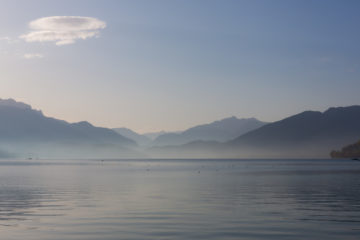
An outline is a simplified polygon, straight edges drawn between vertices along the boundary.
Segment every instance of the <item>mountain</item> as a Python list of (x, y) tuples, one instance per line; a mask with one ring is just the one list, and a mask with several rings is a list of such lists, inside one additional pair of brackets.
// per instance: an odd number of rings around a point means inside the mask
[(331, 157), (334, 158), (360, 158), (360, 140), (355, 143), (350, 145), (348, 145), (342, 148), (341, 151), (332, 151), (330, 154)]
[(247, 133), (231, 141), (226, 144), (229, 149), (235, 150), (242, 155), (248, 155), (256, 157), (328, 157), (328, 153), (333, 149), (338, 149), (349, 142), (354, 142), (360, 138), (360, 126), (359, 122), (360, 116), (360, 106), (351, 106), (347, 107), (329, 108), (326, 112), (308, 111), (304, 112), (267, 125)]
[(95, 127), (88, 122), (86, 121), (81, 121), (83, 122), (74, 123), (70, 124), (72, 128), (84, 134), (87, 138), (96, 140), (106, 144), (120, 144), (124, 146), (134, 146), (136, 145), (135, 141), (123, 136), (124, 135), (119, 134), (111, 129), (99, 127)]
[(120, 153), (122, 148), (122, 152), (131, 152), (126, 148), (136, 146), (135, 142), (118, 134), (111, 129), (96, 127), (87, 122), (72, 123), (44, 116), (41, 111), (34, 110), (31, 106), (24, 103), (17, 102), (11, 99), (5, 100), (0, 99), (0, 149), (5, 152), (14, 153), (19, 156), (23, 156), (30, 153), (35, 155), (48, 156), (57, 154), (70, 156), (74, 153), (73, 156), (86, 156), (81, 154), (96, 156), (100, 153), (104, 155), (107, 150), (111, 149), (111, 153)]
[(239, 119), (235, 117), (227, 118), (207, 124), (199, 125), (188, 129), (180, 133), (169, 133), (161, 135), (156, 138), (153, 143), (154, 146), (180, 145), (195, 141), (216, 141), (223, 142), (228, 141), (237, 137), (245, 133), (258, 128), (266, 124), (254, 118), (243, 119)]
[[(360, 106), (330, 108), (324, 112), (312, 111), (306, 111), (275, 122), (266, 124), (253, 118), (247, 119), (228, 118), (211, 123), (197, 126), (180, 133), (169, 133), (159, 136), (155, 139), (156, 145), (145, 152), (152, 157), (185, 158), (206, 158), (210, 157), (223, 158), (326, 158), (331, 150), (340, 149), (349, 143), (358, 141), (360, 137)], [(0, 100), (0, 158), (15, 157), (68, 158), (114, 158), (147, 157), (147, 155), (141, 154), (135, 150), (137, 145), (134, 141), (108, 128), (96, 127), (85, 121), (76, 123), (72, 123), (45, 116), (41, 111), (35, 110), (29, 105), (9, 99), (5, 100)], [(119, 131), (132, 138), (142, 137), (128, 129), (120, 129)], [(358, 148), (358, 143), (342, 149), (346, 154)]]
[(147, 137), (152, 140), (154, 140), (161, 135), (169, 133), (169, 132), (163, 131), (161, 131), (157, 132), (153, 132), (141, 134)]
[(130, 129), (126, 128), (114, 128), (113, 130), (119, 134), (125, 137), (134, 141), (139, 145), (142, 146), (148, 146), (151, 142), (152, 140), (148, 137), (144, 135), (139, 134), (135, 132)]
[(169, 146), (155, 147), (148, 149), (148, 153), (153, 157), (164, 158), (191, 158), (195, 157), (202, 158), (329, 158), (329, 152), (333, 149), (339, 149), (350, 142), (354, 142), (360, 139), (360, 106), (345, 107), (329, 108), (326, 112), (310, 111), (306, 111), (289, 117), (282, 120), (267, 124), (261, 127), (246, 133), (230, 141), (223, 143), (208, 141), (198, 141), (192, 142), (178, 146)]

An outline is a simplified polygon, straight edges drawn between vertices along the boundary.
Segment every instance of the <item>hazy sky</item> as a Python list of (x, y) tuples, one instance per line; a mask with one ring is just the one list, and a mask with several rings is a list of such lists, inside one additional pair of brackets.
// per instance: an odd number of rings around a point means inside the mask
[[(133, 0), (125, 1), (73, 1), (27, 1), (0, 1), (0, 98), (11, 98), (31, 104), (34, 108), (43, 110), (44, 114), (72, 122), (86, 120), (98, 126), (111, 127), (128, 127), (140, 132), (162, 130), (180, 130), (200, 123), (209, 122), (234, 115), (238, 117), (254, 117), (266, 121), (274, 121), (305, 110), (324, 110), (329, 107), (360, 104), (360, 1), (327, 0), (307, 1), (268, 1), (184, 0), (142, 1)], [(57, 19), (51, 16), (65, 16)], [(69, 16), (80, 16), (85, 18), (75, 18)]]

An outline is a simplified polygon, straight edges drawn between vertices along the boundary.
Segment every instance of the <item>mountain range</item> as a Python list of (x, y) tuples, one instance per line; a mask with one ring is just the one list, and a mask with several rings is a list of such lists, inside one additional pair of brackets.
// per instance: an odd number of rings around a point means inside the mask
[(180, 133), (171, 133), (163, 134), (159, 136), (154, 140), (152, 145), (155, 146), (180, 145), (188, 143), (194, 141), (214, 141), (223, 142), (231, 140), (248, 132), (258, 128), (266, 124), (265, 122), (262, 122), (254, 118), (247, 118), (239, 119), (233, 116), (234, 117), (227, 118), (207, 124), (199, 125), (188, 129)]
[[(162, 131), (164, 130), (156, 132), (152, 132), (141, 134), (151, 139), (152, 140), (156, 139), (158, 136), (168, 133), (172, 133), (173, 132)], [(174, 133), (176, 133), (175, 131)]]
[(19, 158), (28, 157), (51, 158), (145, 158), (154, 157), (169, 158), (323, 158), (328, 158), (331, 150), (338, 149), (360, 139), (360, 106), (354, 106), (330, 108), (324, 112), (312, 111), (306, 111), (272, 123), (264, 123), (254, 118), (242, 119), (232, 117), (206, 124), (196, 126), (179, 133), (164, 133), (153, 140), (126, 128), (112, 129), (96, 127), (86, 121), (71, 123), (46, 116), (40, 111), (34, 109), (29, 105), (11, 99), (5, 100), (0, 100), (0, 158), (15, 157)]
[(227, 145), (239, 150), (244, 149), (250, 150), (254, 153), (251, 149), (257, 149), (264, 156), (271, 156), (276, 157), (280, 156), (299, 157), (328, 157), (330, 150), (339, 148), (348, 143), (358, 140), (360, 136), (360, 126), (359, 122), (360, 116), (360, 106), (351, 106), (347, 107), (329, 108), (326, 112), (310, 111), (306, 111), (301, 113), (267, 125), (243, 135), (227, 143)]
[(99, 153), (112, 152), (119, 152), (120, 148), (124, 152), (131, 152), (126, 148), (132, 148), (137, 145), (134, 141), (120, 135), (111, 129), (96, 127), (85, 121), (76, 123), (72, 123), (44, 116), (42, 112), (34, 109), (29, 105), (9, 99), (7, 100), (0, 100), (0, 149), (7, 149), (3, 155), (12, 154), (16, 156), (37, 155), (51, 157), (67, 155), (80, 156), (85, 153), (91, 156), (99, 156)]
[(172, 132), (167, 132), (163, 131), (155, 133), (139, 134), (132, 130), (127, 128), (113, 128), (113, 130), (122, 135), (137, 142), (137, 144), (144, 147), (165, 146), (175, 146), (197, 141), (214, 141), (223, 142), (231, 140), (245, 133), (267, 124), (254, 118), (247, 118), (239, 119), (235, 117), (230, 117), (207, 124), (198, 125), (190, 128), (184, 131)]
[(224, 143), (200, 141), (185, 144), (180, 146), (162, 147), (156, 147), (148, 150), (150, 153), (157, 157), (181, 157), (185, 158), (195, 156), (203, 158), (209, 157), (250, 158), (329, 158), (329, 152), (333, 149), (338, 149), (350, 142), (354, 142), (360, 138), (360, 106), (351, 106), (347, 107), (329, 108), (326, 112), (310, 111), (306, 111), (289, 117), (282, 120), (267, 124), (252, 131), (250, 131), (230, 141)]
[(140, 146), (147, 146), (151, 144), (152, 140), (151, 138), (150, 138), (145, 135), (139, 134), (132, 130), (124, 127), (122, 128), (113, 128), (114, 131), (123, 136), (134, 141)]

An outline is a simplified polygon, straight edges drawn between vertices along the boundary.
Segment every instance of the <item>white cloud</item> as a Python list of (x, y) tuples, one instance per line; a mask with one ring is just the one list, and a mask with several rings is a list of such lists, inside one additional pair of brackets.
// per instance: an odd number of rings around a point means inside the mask
[(100, 33), (99, 30), (106, 28), (106, 23), (102, 21), (95, 18), (90, 17), (70, 16), (53, 16), (51, 17), (46, 17), (37, 19), (29, 23), (29, 26), (31, 30), (29, 33), (19, 36), (23, 39), (28, 42), (55, 42), (56, 45), (63, 45), (75, 43), (75, 41), (81, 39), (83, 40), (94, 37), (98, 37)]
[(30, 59), (43, 58), (44, 56), (42, 54), (38, 53), (27, 53), (26, 55), (25, 53), (23, 57), (26, 59)]

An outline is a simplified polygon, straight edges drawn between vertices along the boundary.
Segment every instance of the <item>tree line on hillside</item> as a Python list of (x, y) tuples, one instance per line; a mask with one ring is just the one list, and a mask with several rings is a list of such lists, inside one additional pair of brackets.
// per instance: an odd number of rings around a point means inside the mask
[(341, 151), (337, 151), (333, 150), (330, 154), (331, 157), (334, 158), (359, 158), (360, 156), (360, 139), (359, 141), (353, 144), (351, 144), (342, 148)]

